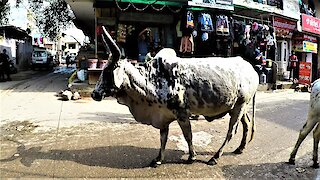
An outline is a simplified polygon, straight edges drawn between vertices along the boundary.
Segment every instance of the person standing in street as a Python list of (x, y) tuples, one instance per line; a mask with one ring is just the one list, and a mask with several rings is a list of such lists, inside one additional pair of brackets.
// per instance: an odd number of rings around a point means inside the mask
[(66, 58), (66, 65), (68, 69), (69, 65), (70, 64), (72, 63), (70, 61), (71, 57), (69, 53), (68, 51)]
[(291, 73), (290, 71), (290, 76), (294, 81), (294, 79), (298, 79), (298, 60), (297, 55), (296, 57), (294, 50), (293, 52), (292, 50), (291, 55), (289, 58)]
[(3, 79), (0, 79), (4, 81), (4, 72), (6, 74), (7, 78), (7, 79), (5, 80), (10, 81), (12, 80), (10, 76), (10, 68), (9, 57), (6, 52), (8, 51), (5, 49), (3, 49), (3, 53), (0, 54), (0, 61), (1, 65), (0, 69), (1, 67), (0, 72), (1, 70), (0, 78), (3, 78)]
[(138, 62), (142, 63), (145, 62), (145, 58), (149, 50), (151, 41), (150, 35), (151, 31), (149, 28), (146, 28), (139, 33), (138, 38)]

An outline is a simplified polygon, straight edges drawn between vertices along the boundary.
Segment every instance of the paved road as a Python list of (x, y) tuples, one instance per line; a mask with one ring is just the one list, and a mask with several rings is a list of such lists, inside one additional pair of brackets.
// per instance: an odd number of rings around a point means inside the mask
[(238, 133), (226, 148), (217, 166), (209, 166), (205, 164), (213, 155), (221, 145), (225, 137), (229, 120), (228, 116), (210, 123), (203, 120), (192, 121), (195, 148), (198, 154), (198, 159), (193, 165), (183, 163), (189, 157), (185, 154), (186, 144), (182, 137), (181, 131), (176, 123), (171, 124), (166, 154), (166, 164), (156, 168), (151, 168), (147, 166), (158, 153), (159, 141), (159, 131), (151, 127), (140, 124), (134, 120), (126, 107), (118, 104), (115, 99), (108, 99), (101, 102), (96, 102), (88, 98), (75, 101), (62, 101), (55, 95), (58, 91), (65, 88), (67, 74), (49, 74), (33, 75), (34, 78), (0, 84), (1, 100), (1, 114), (0, 175), (4, 178), (115, 178), (194, 178), (241, 179), (316, 179), (318, 171), (308, 167), (311, 165), (312, 137), (310, 136), (306, 139), (298, 153), (297, 166), (291, 166), (284, 163), (288, 160), (290, 152), (297, 138), (299, 129), (303, 126), (307, 112), (309, 93), (295, 93), (291, 90), (275, 92), (257, 92), (257, 132), (254, 140), (242, 155), (235, 155), (231, 153), (238, 145), (240, 141), (242, 128), (238, 128)]

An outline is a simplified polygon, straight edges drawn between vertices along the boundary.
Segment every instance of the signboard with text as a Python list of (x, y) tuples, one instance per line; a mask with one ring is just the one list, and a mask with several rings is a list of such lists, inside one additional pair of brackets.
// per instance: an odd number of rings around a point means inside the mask
[(305, 31), (320, 35), (320, 19), (304, 14), (302, 14), (302, 30)]
[(303, 41), (303, 52), (306, 52), (317, 53), (317, 43), (313, 43), (308, 41)]
[(299, 69), (299, 83), (304, 84), (310, 84), (311, 82), (311, 73), (312, 63), (308, 62), (300, 62)]
[(233, 1), (234, 0), (189, 0), (188, 3), (189, 6), (195, 6), (211, 8), (221, 9), (230, 10), (234, 10)]
[(301, 19), (300, 18), (300, 13), (296, 13), (299, 12), (300, 12), (299, 5), (297, 1), (298, 0), (282, 0), (283, 4), (283, 9), (278, 8), (275, 6), (268, 5), (267, 3), (262, 3), (256, 2), (252, 0), (233, 0), (234, 5), (242, 6), (247, 8), (250, 9), (256, 9), (261, 11), (273, 13), (283, 16), (288, 17), (297, 20)]
[(275, 29), (276, 36), (281, 37), (288, 37), (290, 38), (292, 36), (293, 32), (296, 28), (297, 24), (295, 21), (291, 21), (283, 18), (275, 17), (274, 16), (273, 26)]
[(299, 52), (306, 52), (317, 53), (318, 43), (317, 39), (316, 37), (304, 34), (297, 34), (299, 35), (295, 35), (292, 39), (292, 42), (293, 50)]

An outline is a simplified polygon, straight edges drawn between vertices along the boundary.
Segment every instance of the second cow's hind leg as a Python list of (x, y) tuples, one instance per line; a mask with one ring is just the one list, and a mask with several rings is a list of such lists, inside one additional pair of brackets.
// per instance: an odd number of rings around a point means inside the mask
[(243, 103), (243, 104), (236, 106), (230, 113), (231, 118), (230, 118), (228, 131), (227, 134), (226, 138), (224, 142), (220, 148), (216, 153), (208, 162), (209, 165), (213, 165), (217, 164), (217, 160), (220, 158), (223, 153), (223, 150), (225, 146), (231, 139), (233, 135), (237, 125), (243, 116), (246, 108), (247, 107), (246, 104)]
[(243, 127), (243, 135), (240, 146), (233, 152), (236, 154), (242, 154), (247, 144), (248, 135), (249, 127), (249, 121), (247, 112), (245, 113), (244, 113), (241, 119), (241, 120)]
[(188, 120), (182, 121), (184, 120), (178, 120), (179, 126), (180, 126), (186, 141), (187, 141), (188, 146), (189, 150), (189, 154), (188, 163), (191, 163), (195, 161), (196, 159), (196, 153), (195, 153), (192, 141), (192, 133), (190, 121)]
[(318, 122), (314, 119), (310, 119), (311, 115), (309, 115), (307, 121), (303, 127), (300, 131), (298, 139), (293, 150), (290, 155), (289, 164), (295, 164), (295, 157), (297, 153), (299, 147), (308, 134), (310, 133), (316, 124)]
[(313, 152), (313, 167), (315, 168), (319, 168), (318, 157), (318, 148), (320, 136), (320, 126), (319, 123), (313, 133), (313, 138), (314, 142), (313, 147), (314, 145)]

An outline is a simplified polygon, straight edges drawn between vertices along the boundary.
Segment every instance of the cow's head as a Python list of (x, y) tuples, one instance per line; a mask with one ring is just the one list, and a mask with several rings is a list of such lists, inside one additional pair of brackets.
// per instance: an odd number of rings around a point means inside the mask
[(122, 69), (117, 68), (117, 65), (120, 58), (121, 53), (119, 48), (114, 41), (110, 35), (106, 30), (104, 27), (102, 27), (103, 31), (102, 39), (105, 46), (109, 48), (112, 54), (112, 60), (109, 64), (105, 66), (97, 82), (94, 90), (91, 95), (93, 99), (97, 101), (101, 101), (104, 97), (113, 96), (116, 92), (116, 88), (117, 90), (120, 86), (122, 82), (121, 83), (121, 79), (122, 78), (117, 75), (115, 77), (114, 73)]

